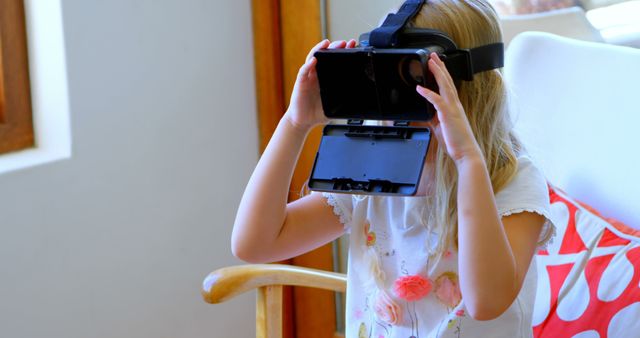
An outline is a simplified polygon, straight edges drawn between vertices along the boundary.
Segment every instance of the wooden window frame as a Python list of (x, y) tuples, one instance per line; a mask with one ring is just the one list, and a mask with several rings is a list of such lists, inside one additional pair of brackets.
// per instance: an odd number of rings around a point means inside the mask
[[(303, 64), (310, 49), (322, 39), (321, 4), (320, 0), (252, 0), (253, 23), (256, 82), (260, 151), (264, 150), (286, 108), (299, 68)], [(335, 294), (330, 291), (298, 287), (286, 287), (284, 293), (283, 337), (328, 338), (341, 337), (336, 331)], [(299, 193), (307, 181), (319, 143), (322, 128), (318, 127), (311, 132), (300, 156), (292, 181), (289, 197), (290, 201), (299, 198)], [(284, 263), (333, 271), (333, 253), (332, 244), (330, 243), (309, 253), (296, 257)]]
[(33, 147), (35, 142), (32, 113), (31, 96), (29, 75), (26, 24), (24, 4), (23, 0), (1, 0), (0, 5), (0, 154), (13, 152)]

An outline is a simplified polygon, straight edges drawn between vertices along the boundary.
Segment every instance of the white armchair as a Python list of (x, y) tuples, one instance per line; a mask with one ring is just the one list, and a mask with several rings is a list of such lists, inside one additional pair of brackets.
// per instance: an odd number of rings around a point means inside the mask
[(516, 109), (513, 113), (517, 130), (526, 143), (530, 145), (530, 152), (542, 168), (550, 181), (574, 197), (593, 206), (606, 216), (616, 218), (633, 227), (640, 227), (640, 214), (637, 210), (640, 203), (640, 120), (640, 49), (574, 40), (545, 33), (528, 32), (515, 37), (507, 51), (505, 70), (506, 78), (513, 93)]

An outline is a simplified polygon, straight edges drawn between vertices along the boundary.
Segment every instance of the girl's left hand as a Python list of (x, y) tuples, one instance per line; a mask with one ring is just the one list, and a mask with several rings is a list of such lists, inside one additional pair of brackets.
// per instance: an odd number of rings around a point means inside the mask
[(463, 107), (461, 103), (454, 83), (444, 63), (441, 61), (436, 53), (431, 53), (428, 66), (435, 78), (439, 88), (439, 94), (424, 87), (418, 85), (416, 89), (418, 93), (429, 101), (434, 106), (437, 111), (437, 115), (430, 121), (427, 124), (436, 136), (440, 145), (444, 145), (448, 154), (457, 163), (471, 156), (482, 155), (479, 147), (474, 136)]

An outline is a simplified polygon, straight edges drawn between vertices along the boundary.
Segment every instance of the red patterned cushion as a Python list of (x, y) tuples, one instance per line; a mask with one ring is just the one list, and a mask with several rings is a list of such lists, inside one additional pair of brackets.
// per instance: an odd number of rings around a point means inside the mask
[(559, 189), (549, 187), (552, 218), (557, 228), (557, 234), (553, 242), (547, 248), (538, 253), (538, 291), (534, 312), (533, 323), (534, 337), (539, 338), (595, 338), (640, 337), (640, 231), (632, 229), (618, 221), (604, 218), (592, 208), (572, 199)]

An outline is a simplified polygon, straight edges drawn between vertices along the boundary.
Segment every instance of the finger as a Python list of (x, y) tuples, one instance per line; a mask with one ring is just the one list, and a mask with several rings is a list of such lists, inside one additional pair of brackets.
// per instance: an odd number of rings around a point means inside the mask
[(441, 67), (445, 67), (446, 69), (446, 65), (445, 64), (437, 53), (432, 53), (433, 55), (433, 57), (436, 61)]
[(432, 72), (437, 81), (439, 86), (442, 90), (443, 87), (449, 88), (452, 81), (445, 66), (438, 63), (437, 58), (437, 53), (431, 53), (429, 61), (429, 68)]
[(451, 100), (455, 99), (455, 93), (451, 84), (445, 75), (446, 75), (440, 66), (431, 58), (428, 63), (429, 69), (434, 76), (436, 80), (438, 86), (438, 90), (441, 96), (447, 100)]
[(317, 62), (316, 58), (312, 56), (299, 70), (298, 75), (298, 79), (303, 81), (311, 77), (312, 73), (315, 73), (315, 66)]
[(440, 94), (446, 99), (448, 100), (457, 98), (457, 91), (453, 83), (453, 81), (445, 65), (439, 59), (436, 53), (432, 53), (429, 62), (429, 68), (432, 73), (436, 79), (436, 81), (440, 90)]
[(438, 112), (440, 112), (445, 103), (443, 97), (437, 93), (427, 88), (417, 85), (416, 87), (416, 91), (434, 106)]
[(345, 48), (347, 42), (343, 40), (339, 40), (331, 43), (328, 47), (328, 49), (334, 49), (341, 48)]
[(305, 60), (307, 60), (304, 62), (308, 62), (314, 55), (318, 50), (322, 49), (326, 49), (329, 45), (330, 43), (328, 39), (325, 39), (314, 46), (311, 50), (307, 56)]
[(317, 79), (317, 72), (316, 70), (317, 58), (314, 57), (310, 60), (307, 74), (307, 78), (311, 81), (313, 81)]
[[(449, 81), (453, 86), (454, 82), (447, 68), (445, 63), (442, 61), (437, 53), (432, 53), (434, 58), (439, 66), (444, 72)], [(455, 89), (455, 86), (452, 87)]]
[(452, 77), (451, 78), (451, 73), (449, 73), (449, 69), (447, 69), (447, 66), (437, 53), (433, 53), (433, 56), (436, 61), (436, 62), (444, 74), (447, 79), (447, 81), (451, 86), (451, 88), (456, 95), (458, 94), (458, 89), (457, 89)]

